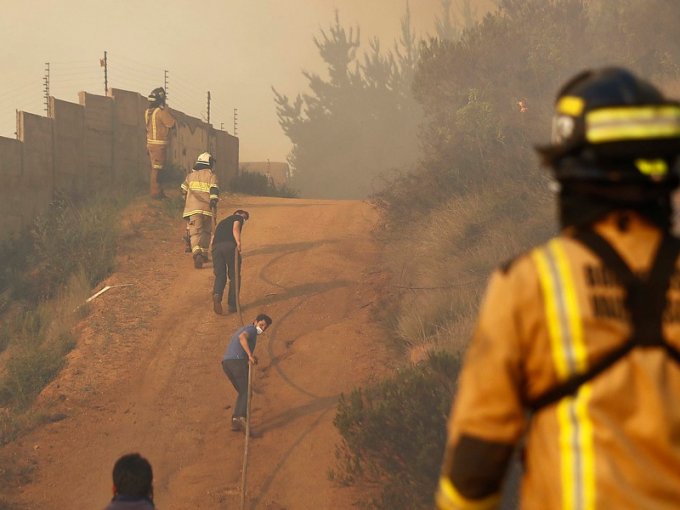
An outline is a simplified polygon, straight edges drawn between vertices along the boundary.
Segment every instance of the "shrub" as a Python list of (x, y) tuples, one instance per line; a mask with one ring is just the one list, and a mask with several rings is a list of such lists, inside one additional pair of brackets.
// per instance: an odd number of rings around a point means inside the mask
[(174, 164), (166, 163), (159, 175), (159, 183), (165, 187), (173, 186), (178, 188), (184, 180), (188, 172), (181, 166)]
[(286, 185), (277, 186), (269, 182), (266, 176), (262, 174), (251, 172), (242, 169), (237, 176), (233, 177), (230, 183), (230, 188), (233, 192), (259, 196), (268, 196), (286, 198), (294, 198), (298, 196), (298, 192), (290, 188)]
[(128, 200), (127, 196), (106, 195), (94, 197), (89, 203), (77, 202), (63, 194), (59, 194), (49, 205), (47, 212), (36, 218), (28, 236), (12, 239), (0, 244), (0, 256), (3, 262), (0, 272), (0, 314), (10, 301), (24, 300), (35, 305), (42, 300), (53, 297), (64, 286), (71, 276), (83, 271), (90, 285), (94, 286), (111, 272), (114, 266), (118, 231), (117, 226), (118, 213), (122, 205)]
[(380, 494), (366, 504), (377, 509), (408, 509), (431, 508), (446, 438), (446, 422), (452, 399), (460, 363), (459, 357), (446, 353), (431, 353), (424, 362), (400, 370), (392, 377), (372, 387), (354, 390), (349, 396), (341, 395), (334, 423), (343, 438), (337, 449), (338, 474), (330, 474), (341, 482), (372, 485), (380, 490)]

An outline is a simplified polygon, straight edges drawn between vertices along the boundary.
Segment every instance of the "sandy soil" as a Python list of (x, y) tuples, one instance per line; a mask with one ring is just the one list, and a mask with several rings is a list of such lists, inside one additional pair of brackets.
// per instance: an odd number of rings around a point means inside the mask
[[(228, 429), (235, 392), (221, 370), (220, 360), (231, 334), (240, 326), (238, 314), (219, 316), (213, 313), (210, 298), (213, 278), (211, 263), (197, 271), (183, 250), (181, 220), (171, 220), (160, 204), (142, 200), (128, 210), (117, 271), (103, 285), (134, 284), (109, 290), (93, 301), (90, 313), (79, 326), (79, 342), (61, 376), (44, 391), (38, 405), (52, 415), (65, 418), (39, 428), (6, 449), (16, 461), (36, 465), (31, 482), (17, 490), (16, 501), (26, 509), (102, 509), (111, 497), (111, 465), (121, 454), (138, 451), (148, 458), (154, 466), (156, 501), (159, 510), (239, 508), (244, 436)], [(339, 436), (332, 424), (339, 394), (384, 376), (394, 363), (384, 344), (384, 333), (370, 317), (383, 277), (377, 266), (377, 248), (369, 238), (378, 216), (365, 202), (229, 197), (222, 202), (220, 218), (236, 208), (245, 208), (252, 214), (244, 229), (242, 309), (246, 323), (262, 311), (272, 316), (275, 324), (260, 338), (256, 352), (260, 361), (254, 373), (253, 427), (260, 436), (250, 440), (247, 509), (350, 509), (359, 496), (357, 489), (336, 487), (327, 477), (335, 462), (334, 452)]]

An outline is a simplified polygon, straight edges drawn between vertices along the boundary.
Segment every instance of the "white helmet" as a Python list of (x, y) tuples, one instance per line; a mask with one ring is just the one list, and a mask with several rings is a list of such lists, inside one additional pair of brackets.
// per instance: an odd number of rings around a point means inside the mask
[(213, 168), (215, 160), (211, 154), (206, 152), (200, 154), (197, 158), (196, 162), (194, 165), (193, 169), (196, 170), (204, 168)]

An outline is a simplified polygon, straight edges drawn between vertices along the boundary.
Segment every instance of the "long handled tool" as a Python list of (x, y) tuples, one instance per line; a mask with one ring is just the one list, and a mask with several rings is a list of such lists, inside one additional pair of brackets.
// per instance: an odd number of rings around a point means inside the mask
[[(245, 502), (247, 478), (247, 471), (250, 431), (251, 402), (252, 398), (252, 382), (253, 366), (249, 361), (248, 364), (247, 406), (246, 415), (246, 424), (244, 450), (241, 484), (240, 510), (245, 510)], [(237, 246), (234, 251), (234, 273), (235, 303), (242, 327), (244, 324), (243, 317), (241, 312), (240, 301), (240, 254)]]
[(248, 379), (247, 400), (246, 423), (244, 451), (244, 457), (242, 470), (241, 487), (241, 494), (240, 509), (245, 510), (246, 483), (247, 481), (247, 470), (250, 434), (250, 417), (251, 411), (252, 389), (252, 382), (253, 366), (249, 361), (248, 368)]
[(242, 327), (244, 324), (244, 322), (241, 310), (240, 301), (240, 293), (241, 281), (240, 270), (241, 268), (240, 253), (237, 245), (234, 251), (234, 273), (235, 301), (236, 307)]

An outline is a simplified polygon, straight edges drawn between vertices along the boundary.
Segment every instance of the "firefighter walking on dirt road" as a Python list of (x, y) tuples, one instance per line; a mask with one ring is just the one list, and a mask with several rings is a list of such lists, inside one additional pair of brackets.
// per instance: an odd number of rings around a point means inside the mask
[(232, 431), (245, 431), (246, 427), (248, 390), (248, 372), (252, 365), (257, 364), (257, 358), (253, 355), (257, 342), (257, 337), (265, 331), (272, 324), (272, 320), (268, 315), (259, 314), (253, 322), (237, 330), (232, 336), (222, 360), (222, 366), (223, 370), (236, 390), (238, 394), (232, 417), (231, 427)]
[(185, 197), (185, 205), (182, 217), (187, 221), (189, 240), (195, 268), (201, 268), (203, 263), (207, 261), (213, 224), (217, 214), (217, 203), (219, 199), (219, 190), (217, 178), (213, 171), (215, 160), (209, 153), (205, 152), (198, 156), (192, 170), (186, 177), (180, 188)]
[(523, 441), (522, 509), (677, 509), (680, 501), (680, 273), (678, 269), (679, 240), (671, 234), (671, 194), (678, 185), (680, 145), (680, 104), (668, 100), (653, 86), (619, 67), (582, 72), (564, 85), (556, 100), (551, 145), (538, 149), (557, 182), (561, 232), (556, 238), (498, 269), (491, 277), (471, 345), (467, 353), (449, 423), (448, 439), (436, 500), (438, 509), (490, 509), (498, 507), (501, 484), (515, 445)]
[[(239, 209), (230, 216), (220, 221), (215, 230), (212, 247), (213, 269), (215, 277), (213, 291), (213, 308), (215, 313), (222, 314), (222, 299), (227, 280), (229, 280), (228, 297), (228, 309), (230, 313), (236, 312), (237, 293), (240, 289), (241, 243), (241, 234), (243, 225), (249, 218), (249, 212)], [(238, 260), (235, 259), (238, 252)]]
[(164, 88), (160, 87), (153, 90), (148, 97), (149, 104), (145, 112), (145, 121), (147, 136), (147, 151), (149, 155), (151, 168), (149, 180), (150, 184), (150, 196), (155, 199), (160, 199), (165, 198), (159, 179), (159, 175), (166, 162), (167, 153), (167, 149), (169, 141), (169, 131), (176, 126), (176, 121), (166, 106), (166, 94)]

